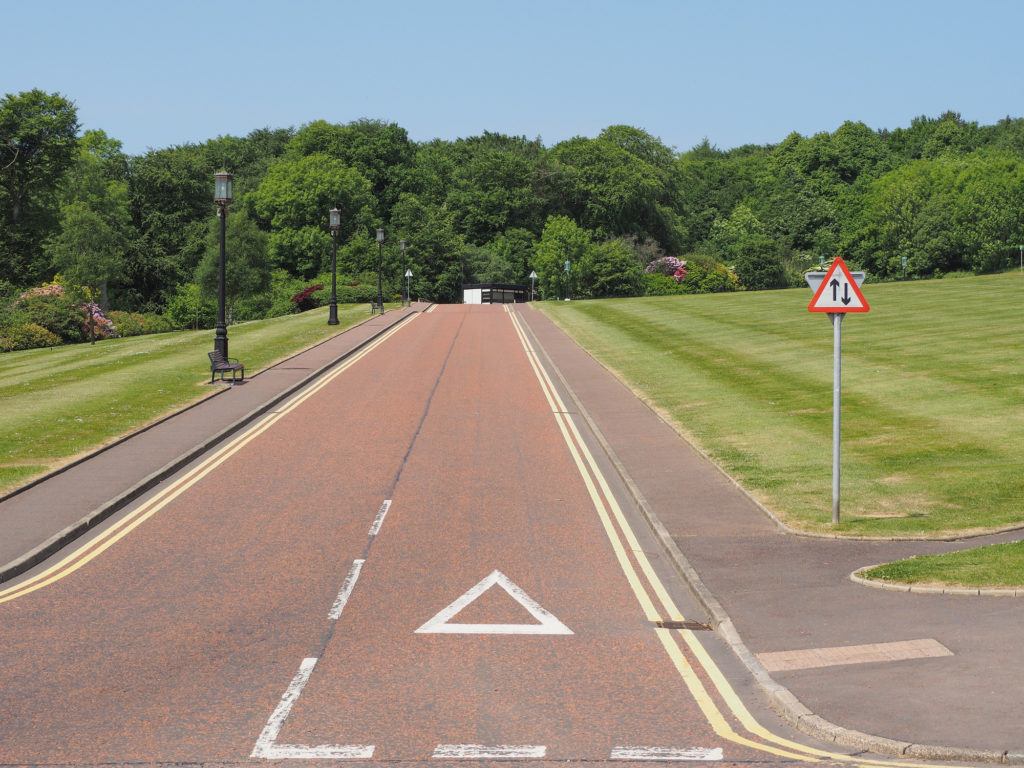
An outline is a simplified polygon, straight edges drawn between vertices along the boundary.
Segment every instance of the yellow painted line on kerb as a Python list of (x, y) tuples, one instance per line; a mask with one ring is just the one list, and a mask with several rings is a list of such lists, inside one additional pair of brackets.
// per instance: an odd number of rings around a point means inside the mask
[[(815, 762), (823, 759), (880, 767), (908, 766), (913, 763), (868, 759), (816, 749), (779, 736), (758, 723), (692, 631), (657, 629), (656, 633), (675, 667), (716, 734), (734, 743), (778, 756), (808, 762)], [(618, 562), (647, 618), (653, 622), (665, 618), (682, 621), (683, 616), (651, 564), (578, 429), (514, 312), (510, 313), (515, 329), (570, 452), (576, 464), (615, 553)], [(679, 637), (693, 654), (733, 716), (752, 735), (767, 743), (753, 741), (735, 732), (676, 642)], [(659, 613), (648, 591), (648, 587), (665, 611)], [(628, 554), (633, 556), (644, 576), (642, 580)]]
[(133, 510), (92, 541), (76, 549), (54, 565), (25, 581), (0, 591), (0, 604), (11, 601), (54, 583), (81, 568), (106, 551), (221, 465), (253, 440), (399, 331), (418, 317), (418, 312), (404, 323), (389, 330), (327, 374), (297, 394), (277, 410), (268, 414), (247, 430), (235, 438), (180, 478)]

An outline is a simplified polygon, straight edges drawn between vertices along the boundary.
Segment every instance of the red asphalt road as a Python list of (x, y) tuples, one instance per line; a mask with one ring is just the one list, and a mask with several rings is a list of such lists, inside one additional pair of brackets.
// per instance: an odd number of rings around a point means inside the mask
[[(103, 554), (54, 584), (0, 605), (0, 763), (246, 762), (260, 743), (279, 758), (298, 745), (373, 746), (373, 760), (428, 761), (439, 744), (544, 746), (547, 760), (607, 760), (615, 747), (724, 748), (726, 762), (771, 760), (764, 754), (723, 741), (708, 725), (632, 592), (507, 312), (501, 307), (449, 306), (418, 316)], [(423, 634), (415, 631), (496, 569), (571, 630), (572, 634)], [(527, 611), (496, 585), (450, 621), (460, 623), (537, 624)], [(273, 734), (266, 730), (304, 659), (318, 659), (311, 676)], [(327, 616), (356, 560), (365, 562), (339, 620)], [(369, 530), (385, 499), (392, 503), (375, 536)]]

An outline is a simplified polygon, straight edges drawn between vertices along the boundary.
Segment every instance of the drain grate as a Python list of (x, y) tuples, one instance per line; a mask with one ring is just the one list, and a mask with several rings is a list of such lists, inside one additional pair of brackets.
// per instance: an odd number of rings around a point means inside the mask
[(703, 631), (709, 631), (713, 628), (707, 624), (690, 620), (659, 620), (654, 623), (658, 628)]

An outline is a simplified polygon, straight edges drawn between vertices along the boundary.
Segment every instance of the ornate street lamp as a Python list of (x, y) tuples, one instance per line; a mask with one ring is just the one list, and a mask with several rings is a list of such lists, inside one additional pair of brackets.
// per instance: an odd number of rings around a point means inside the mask
[(331, 295), (329, 309), (328, 325), (338, 325), (336, 282), (337, 241), (341, 220), (341, 214), (340, 210), (336, 208), (332, 208), (329, 212), (329, 224), (332, 235), (333, 243)]
[(380, 311), (383, 315), (382, 278), (382, 253), (384, 238), (384, 231), (381, 227), (376, 230), (376, 237), (378, 244), (378, 294), (377, 305)]
[[(407, 267), (406, 254), (406, 242), (404, 239), (400, 241), (400, 248), (402, 259), (402, 264)], [(406, 300), (403, 304), (403, 306), (408, 304), (408, 296), (406, 296)], [(408, 267), (405, 271), (408, 272)]]
[(225, 318), (225, 273), (226, 251), (226, 224), (227, 206), (232, 200), (232, 187), (233, 175), (222, 167), (221, 171), (214, 174), (215, 180), (214, 202), (219, 206), (217, 214), (220, 220), (219, 268), (218, 289), (218, 312), (215, 330), (215, 339), (214, 350), (227, 360), (228, 356), (228, 342)]

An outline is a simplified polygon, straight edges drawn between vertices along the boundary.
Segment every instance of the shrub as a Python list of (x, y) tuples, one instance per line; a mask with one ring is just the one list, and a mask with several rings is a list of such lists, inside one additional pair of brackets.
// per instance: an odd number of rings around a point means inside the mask
[(116, 325), (105, 315), (99, 306), (93, 303), (86, 303), (82, 308), (85, 314), (84, 322), (82, 328), (82, 339), (92, 339), (94, 334), (95, 339), (115, 338), (119, 335)]
[(62, 343), (60, 337), (40, 325), (33, 323), (27, 323), (19, 325), (11, 326), (0, 333), (0, 352), (13, 351), (56, 346)]
[(191, 283), (179, 286), (174, 296), (168, 301), (165, 314), (174, 328), (188, 329), (212, 328), (216, 321), (217, 307), (215, 302), (204, 300), (199, 286)]
[(87, 309), (75, 302), (59, 284), (52, 283), (23, 292), (14, 303), (13, 308), (17, 314), (21, 324), (32, 324), (42, 327), (60, 338), (64, 342), (79, 342), (88, 337), (88, 320)]
[(169, 320), (160, 315), (153, 313), (144, 314), (118, 311), (109, 311), (106, 316), (117, 326), (118, 335), (126, 337), (164, 332), (173, 330), (173, 325)]
[(671, 256), (663, 256), (648, 263), (644, 271), (647, 274), (658, 274), (671, 277), (677, 284), (683, 282), (687, 275), (687, 262)]
[(377, 284), (351, 282), (344, 285), (339, 285), (337, 291), (338, 303), (367, 303), (375, 301), (377, 296)]
[(296, 305), (297, 311), (301, 312), (315, 308), (321, 305), (320, 298), (313, 295), (325, 288), (322, 284), (309, 285), (291, 298), (292, 303)]

